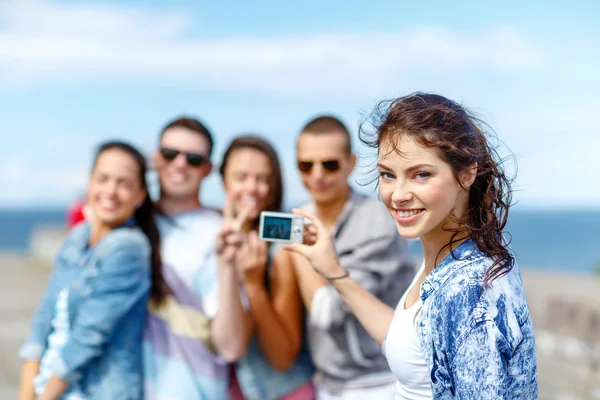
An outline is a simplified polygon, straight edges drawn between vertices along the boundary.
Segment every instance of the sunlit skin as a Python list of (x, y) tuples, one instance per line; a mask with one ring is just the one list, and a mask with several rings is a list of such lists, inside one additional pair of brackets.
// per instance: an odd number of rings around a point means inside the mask
[[(198, 194), (201, 182), (212, 171), (212, 165), (207, 162), (198, 167), (189, 165), (186, 160), (185, 155), (181, 153), (171, 161), (165, 160), (157, 149), (153, 154), (152, 161), (158, 173), (161, 190), (161, 205), (166, 212), (171, 213), (182, 212), (199, 206)], [(165, 147), (185, 152), (201, 154), (208, 160), (209, 144), (207, 140), (198, 133), (182, 127), (173, 127), (165, 131), (160, 140), (160, 147)]]
[[(301, 173), (302, 181), (314, 201), (321, 206), (345, 200), (349, 189), (348, 180), (355, 167), (355, 156), (348, 152), (347, 138), (342, 134), (334, 131), (329, 134), (313, 134), (306, 132), (300, 135), (297, 144), (297, 161), (314, 161), (313, 169), (308, 173)], [(340, 160), (340, 169), (334, 172), (326, 171), (319, 162), (328, 160)]]
[(407, 238), (421, 238), (421, 242), (438, 243), (442, 245), (449, 242), (451, 233), (444, 231), (443, 227), (449, 228), (454, 227), (450, 219), (451, 213), (458, 217), (462, 216), (468, 202), (468, 191), (464, 189), (454, 175), (450, 165), (441, 159), (435, 149), (425, 147), (408, 136), (399, 141), (397, 149), (390, 147), (390, 143), (384, 143), (379, 152), (378, 164), (380, 197), (395, 221), (400, 235)]
[(448, 164), (440, 158), (436, 149), (423, 146), (410, 137), (403, 137), (395, 145), (385, 141), (380, 148), (378, 160), (379, 182), (379, 191), (381, 199), (394, 219), (400, 235), (406, 238), (420, 238), (425, 257), (425, 270), (407, 296), (405, 306), (409, 307), (418, 300), (420, 284), (434, 267), (450, 250), (444, 246), (451, 241), (452, 232), (447, 231), (457, 226), (451, 220), (451, 215), (461, 218), (468, 205), (468, 188), (475, 178), (476, 166), (461, 175), (462, 187)]
[(97, 235), (101, 231), (107, 231), (124, 223), (134, 215), (135, 211), (143, 202), (147, 192), (143, 187), (139, 177), (139, 168), (134, 158), (124, 151), (115, 148), (107, 150), (100, 154), (95, 165), (88, 184), (88, 207), (92, 217), (92, 228)]
[(263, 153), (255, 149), (247, 148), (243, 148), (234, 151), (230, 154), (224, 174), (223, 183), (226, 191), (236, 211), (245, 208), (249, 209), (248, 219), (251, 221), (257, 219), (261, 211), (265, 209), (269, 200), (270, 190), (270, 180), (272, 172), (268, 157)]

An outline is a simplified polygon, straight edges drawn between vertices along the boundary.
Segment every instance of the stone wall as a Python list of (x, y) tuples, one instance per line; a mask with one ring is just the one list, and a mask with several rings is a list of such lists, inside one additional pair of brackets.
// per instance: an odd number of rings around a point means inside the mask
[(51, 263), (57, 253), (66, 237), (67, 233), (65, 226), (55, 225), (41, 225), (34, 229), (30, 236), (28, 250), (31, 257), (37, 261), (49, 264)]
[(576, 276), (526, 270), (523, 274), (524, 283), (530, 309), (535, 326), (538, 356), (540, 399), (556, 400), (600, 399), (600, 278), (593, 276)]

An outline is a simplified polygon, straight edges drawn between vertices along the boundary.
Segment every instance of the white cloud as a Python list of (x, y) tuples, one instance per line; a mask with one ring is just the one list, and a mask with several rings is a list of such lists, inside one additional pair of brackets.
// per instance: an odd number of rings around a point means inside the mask
[(36, 168), (28, 164), (27, 160), (16, 161), (11, 160), (0, 162), (0, 185), (3, 189), (0, 198), (0, 206), (12, 206), (53, 205), (63, 205), (66, 199), (71, 199), (84, 188), (87, 181), (87, 171), (76, 164), (70, 167), (58, 167)]
[[(476, 35), (467, 35), (438, 27), (428, 27), (392, 33), (344, 34), (309, 34), (282, 37), (270, 36), (201, 37), (193, 34), (194, 25), (202, 22), (188, 12), (168, 12), (120, 6), (15, 0), (1, 5), (0, 18), (0, 87), (34, 86), (51, 82), (55, 84), (77, 84), (89, 82), (182, 82), (223, 89), (315, 94), (346, 99), (349, 95), (361, 101), (386, 93), (407, 92), (409, 88), (432, 89), (494, 112), (484, 116), (517, 157), (519, 168), (516, 197), (529, 207), (546, 206), (575, 206), (600, 204), (598, 151), (600, 144), (595, 136), (595, 115), (600, 106), (595, 94), (598, 84), (585, 78), (597, 63), (581, 63), (577, 55), (589, 54), (593, 43), (576, 43), (578, 49), (565, 53), (554, 48), (551, 53), (524, 37), (519, 30), (506, 27), (485, 30)], [(27, 143), (26, 151), (35, 161), (7, 157), (0, 148), (0, 204), (63, 202), (71, 198), (85, 183), (91, 157), (91, 144), (84, 139), (72, 137)], [(279, 148), (286, 178), (289, 202), (299, 201), (305, 196), (293, 163), (293, 149), (286, 144)], [(221, 195), (220, 180), (215, 174), (202, 189), (217, 203)], [(578, 67), (579, 77), (566, 67), (556, 68), (566, 59)], [(35, 165), (37, 156), (43, 165)]]
[(597, 154), (600, 149), (600, 138), (589, 137), (571, 141), (558, 141), (539, 143), (532, 152), (519, 160), (518, 180), (514, 197), (521, 200), (521, 204), (530, 208), (548, 208), (569, 206), (574, 209), (597, 209), (600, 202), (600, 189), (597, 184), (600, 180), (600, 161)]
[(95, 4), (61, 4), (55, 1), (49, 1), (32, 0), (27, 2), (17, 1), (11, 1), (3, 5), (2, 19), (4, 23), (4, 29), (16, 35), (32, 37), (50, 34), (60, 37), (65, 36), (92, 38), (103, 38), (110, 41), (121, 40), (125, 37), (132, 39), (153, 40), (178, 36), (191, 22), (189, 15), (182, 13), (165, 15), (149, 12), (143, 9), (123, 8), (116, 8)]
[(322, 92), (336, 88), (361, 93), (368, 88), (378, 88), (412, 79), (424, 72), (447, 72), (475, 69), (508, 70), (528, 68), (541, 62), (545, 56), (515, 30), (510, 28), (491, 29), (476, 36), (467, 36), (443, 29), (428, 27), (399, 33), (381, 34), (308, 34), (303, 36), (206, 38), (189, 36), (194, 21), (188, 14), (172, 12), (166, 14), (138, 9), (85, 4), (79, 5), (40, 1), (19, 3), (11, 2), (1, 17), (4, 23), (0, 29), (0, 83), (7, 85), (40, 83), (50, 79), (68, 82), (147, 78), (151, 77), (169, 81), (192, 78), (197, 84), (225, 88), (246, 88), (270, 91)]
[(43, 137), (30, 140), (24, 147), (15, 149), (11, 146), (0, 148), (0, 186), (2, 190), (0, 197), (0, 206), (64, 205), (68, 201), (79, 195), (86, 187), (89, 170), (92, 160), (95, 143), (80, 136), (71, 136), (63, 135), (62, 137), (56, 136)]

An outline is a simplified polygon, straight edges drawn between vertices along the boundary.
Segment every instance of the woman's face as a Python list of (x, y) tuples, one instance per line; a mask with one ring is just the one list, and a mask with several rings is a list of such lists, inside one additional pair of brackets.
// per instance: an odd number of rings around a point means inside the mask
[(252, 148), (242, 148), (233, 151), (230, 155), (224, 172), (223, 181), (225, 189), (232, 201), (236, 211), (245, 208), (249, 209), (249, 219), (254, 220), (258, 218), (260, 213), (268, 206), (271, 187), (270, 182), (272, 171), (268, 157), (260, 151)]
[(111, 228), (121, 225), (133, 216), (137, 208), (142, 204), (146, 196), (146, 192), (139, 178), (140, 169), (134, 158), (123, 150), (113, 148), (102, 152), (98, 157), (90, 178), (88, 186), (88, 203), (94, 221)]
[[(447, 232), (443, 231), (442, 226), (449, 227), (449, 217), (452, 212), (459, 218), (466, 208), (468, 200), (468, 191), (463, 189), (455, 177), (449, 164), (442, 160), (438, 155), (436, 149), (423, 146), (410, 137), (403, 137), (397, 144), (398, 153), (393, 145), (386, 143), (380, 148), (378, 163), (378, 169), (380, 174), (379, 183), (379, 190), (382, 199), (396, 223), (400, 235), (406, 238), (434, 238), (439, 235), (447, 236)], [(464, 182), (465, 187), (471, 186), (469, 182)]]

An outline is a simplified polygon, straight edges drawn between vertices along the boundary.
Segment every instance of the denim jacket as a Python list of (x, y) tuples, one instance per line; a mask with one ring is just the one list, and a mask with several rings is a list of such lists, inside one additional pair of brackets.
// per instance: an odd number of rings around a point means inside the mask
[(150, 285), (150, 244), (141, 230), (133, 226), (124, 226), (113, 230), (92, 248), (88, 249), (90, 227), (86, 222), (73, 228), (54, 261), (53, 270), (40, 306), (33, 317), (30, 335), (20, 351), (20, 357), (25, 360), (40, 360), (48, 345), (47, 339), (51, 331), (51, 321), (58, 294), (61, 289), (69, 287), (70, 293), (68, 303), (71, 334), (52, 368), (56, 376), (65, 380), (71, 385), (79, 385), (90, 400), (103, 399), (137, 400), (143, 398), (143, 387), (141, 353), (142, 332)]
[(426, 278), (421, 287), (420, 295), (423, 305), (418, 321), (419, 338), (430, 374), (434, 399), (505, 399), (534, 400), (538, 398), (536, 358), (534, 332), (523, 288), (521, 276), (517, 265), (504, 277), (494, 280), (489, 287), (482, 289), (483, 275), (493, 261), (479, 250), (469, 238), (454, 250), (455, 259), (450, 253)]
[(250, 400), (276, 400), (290, 393), (311, 381), (314, 370), (308, 351), (305, 345), (301, 350), (294, 364), (286, 371), (277, 371), (270, 364), (263, 352), (258, 342), (258, 338), (254, 335), (249, 344), (247, 354), (238, 362), (237, 371), (237, 377), (245, 399)]

